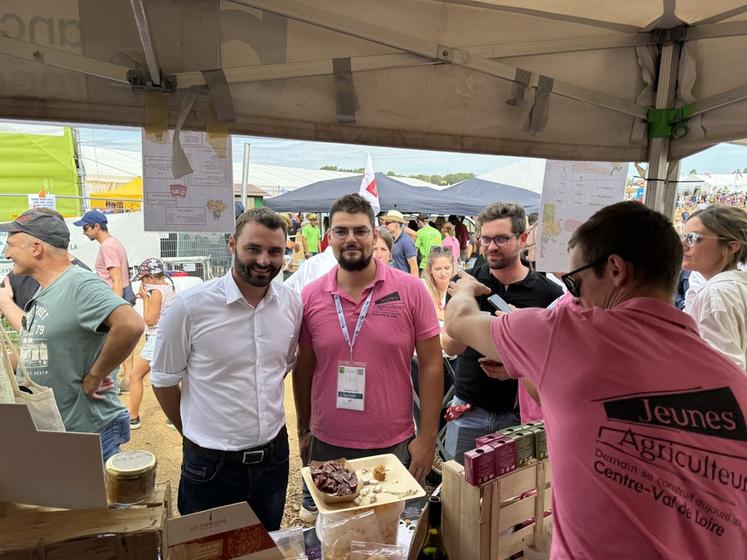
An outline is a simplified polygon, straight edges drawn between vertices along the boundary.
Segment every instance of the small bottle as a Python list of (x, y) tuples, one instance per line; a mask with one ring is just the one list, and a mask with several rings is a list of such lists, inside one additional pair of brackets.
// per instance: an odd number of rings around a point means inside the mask
[(448, 555), (445, 547), (443, 543), (441, 528), (441, 501), (439, 497), (435, 496), (431, 496), (428, 501), (428, 526), (426, 538), (417, 555), (417, 560), (448, 560)]

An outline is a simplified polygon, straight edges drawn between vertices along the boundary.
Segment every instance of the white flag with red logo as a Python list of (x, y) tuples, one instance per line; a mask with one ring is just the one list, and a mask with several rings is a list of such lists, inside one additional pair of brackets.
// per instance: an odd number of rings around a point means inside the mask
[(371, 158), (369, 153), (365, 170), (359, 191), (359, 194), (371, 204), (376, 215), (380, 212), (380, 207), (377, 186)]

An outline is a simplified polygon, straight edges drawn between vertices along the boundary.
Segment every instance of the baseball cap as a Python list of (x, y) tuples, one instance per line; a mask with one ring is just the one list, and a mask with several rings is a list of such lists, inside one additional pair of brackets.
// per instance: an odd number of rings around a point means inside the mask
[(84, 227), (88, 225), (101, 224), (107, 224), (108, 222), (107, 218), (105, 214), (97, 210), (92, 210), (85, 213), (80, 220), (74, 222), (73, 225), (80, 227)]
[(148, 258), (139, 265), (136, 273), (131, 279), (131, 281), (136, 281), (141, 279), (146, 276), (164, 273), (166, 269), (165, 264), (160, 259), (154, 258)]
[(0, 232), (17, 233), (22, 232), (58, 248), (67, 249), (69, 245), (70, 234), (65, 222), (54, 216), (40, 211), (36, 209), (31, 209), (21, 215), (14, 221), (0, 225)]
[(417, 216), (417, 220), (423, 221), (427, 221), (426, 222), (429, 220), (429, 216), (426, 214), (425, 214), (422, 213)]
[(385, 214), (381, 221), (388, 222), (396, 222), (402, 224), (407, 223), (402, 213), (396, 210), (390, 210)]

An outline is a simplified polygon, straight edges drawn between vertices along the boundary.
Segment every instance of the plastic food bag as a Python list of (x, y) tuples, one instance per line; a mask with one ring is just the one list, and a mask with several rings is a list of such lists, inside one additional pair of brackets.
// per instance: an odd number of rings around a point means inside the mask
[(351, 560), (351, 549), (353, 541), (372, 542), (381, 542), (381, 534), (375, 515), (372, 510), (328, 525), (322, 529), (322, 554), (323, 560)]
[(405, 560), (405, 556), (402, 547), (398, 546), (377, 543), (354, 541), (351, 546), (351, 560)]
[(269, 533), (271, 537), (285, 558), (290, 558), (305, 557), (305, 545), (303, 533), (303, 528), (299, 527), (290, 527), (292, 528), (283, 529)]

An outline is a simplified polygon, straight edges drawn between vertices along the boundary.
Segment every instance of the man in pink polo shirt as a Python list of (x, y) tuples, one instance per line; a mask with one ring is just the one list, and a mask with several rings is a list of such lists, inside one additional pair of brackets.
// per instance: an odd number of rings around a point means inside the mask
[(473, 297), (486, 289), (470, 276), (460, 279), (446, 311), (446, 332), (502, 364), (511, 377), (528, 377), (538, 389), (545, 418), (553, 475), (554, 525), (552, 559), (581, 558), (747, 558), (747, 426), (747, 379), (741, 370), (702, 340), (692, 319), (671, 305), (682, 256), (682, 245), (669, 219), (635, 202), (624, 202), (601, 209), (574, 233), (569, 243), (571, 271), (562, 279), (581, 307), (561, 306), (551, 310), (528, 309), (493, 318), (480, 314)]
[[(306, 286), (302, 293), (304, 312), (297, 362), (293, 374), (293, 385), (297, 414), (299, 444), (302, 460), (329, 460), (344, 457), (350, 459), (392, 452), (406, 465), (417, 479), (423, 480), (430, 470), (434, 458), (438, 419), (443, 393), (443, 368), (439, 338), (439, 325), (432, 302), (422, 281), (373, 258), (373, 247), (379, 235), (370, 204), (356, 193), (339, 198), (330, 209), (329, 243), (339, 263), (329, 273)], [(421, 404), (421, 429), (416, 438), (412, 414), (413, 396), (411, 360), (415, 350), (420, 364), (419, 392)], [(301, 513), (302, 519), (312, 519), (316, 511), (309, 495), (305, 495)]]

